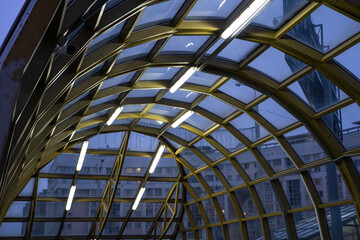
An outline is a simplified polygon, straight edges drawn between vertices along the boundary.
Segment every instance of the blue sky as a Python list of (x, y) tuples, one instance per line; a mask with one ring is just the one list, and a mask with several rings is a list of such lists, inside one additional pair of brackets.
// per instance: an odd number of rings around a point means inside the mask
[(23, 5), (25, 1), (26, 0), (0, 0), (0, 44), (1, 46), (6, 37), (8, 32), (10, 29), (17, 16)]

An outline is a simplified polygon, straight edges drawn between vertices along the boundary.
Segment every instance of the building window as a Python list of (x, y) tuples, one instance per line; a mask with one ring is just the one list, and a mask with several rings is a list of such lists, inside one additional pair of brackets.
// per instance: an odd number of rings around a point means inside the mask
[(288, 180), (287, 183), (287, 189), (289, 200), (290, 205), (293, 207), (300, 207), (301, 205), (301, 199), (300, 184), (300, 180), (298, 179), (296, 180)]

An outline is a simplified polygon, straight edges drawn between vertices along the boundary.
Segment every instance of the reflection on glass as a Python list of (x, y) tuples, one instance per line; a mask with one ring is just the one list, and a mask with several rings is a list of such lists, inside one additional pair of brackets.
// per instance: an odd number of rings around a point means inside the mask
[(261, 95), (261, 93), (233, 79), (229, 79), (226, 83), (221, 86), (218, 90), (240, 101), (245, 104), (247, 104), (254, 100)]
[(219, 204), (220, 209), (226, 221), (237, 219), (238, 219), (238, 217), (232, 203), (228, 194), (227, 193), (216, 197), (216, 198)]
[(65, 209), (65, 202), (40, 201), (37, 201), (36, 206), (35, 213), (35, 217), (40, 217), (38, 218), (45, 217), (62, 217), (64, 213)]
[(214, 114), (218, 116), (223, 119), (224, 119), (236, 111), (236, 108), (233, 107), (228, 104), (217, 99), (209, 96), (205, 100), (201, 102), (198, 106), (208, 111), (209, 112)]
[(240, 61), (246, 58), (252, 51), (260, 45), (257, 43), (252, 42), (238, 39), (234, 39), (218, 54), (216, 58), (217, 58), (233, 62), (240, 63)]
[(62, 228), (61, 235), (64, 236), (73, 236), (88, 235), (92, 225), (92, 222), (65, 222)]
[(59, 222), (34, 222), (32, 228), (31, 236), (57, 236), (58, 231), (61, 223)]
[(245, 187), (234, 191), (234, 195), (235, 194), (241, 209), (245, 218), (248, 217), (257, 216), (258, 214), (258, 212), (256, 208), (253, 200), (247, 187)]
[(336, 57), (334, 59), (338, 62), (344, 67), (351, 73), (355, 76), (358, 81), (360, 81), (360, 69), (357, 64), (355, 64), (353, 63), (357, 61), (359, 54), (360, 56), (360, 43), (357, 43), (357, 44), (340, 54)]
[(163, 48), (160, 54), (193, 54), (206, 42), (209, 37), (210, 36), (174, 36), (170, 38), (170, 39)]
[(279, 179), (284, 191), (291, 208), (296, 208), (308, 206), (312, 205), (312, 203), (308, 193), (299, 174), (295, 174), (289, 175), (279, 178)]
[(266, 213), (269, 213), (281, 211), (279, 206), (278, 201), (271, 185), (270, 182), (266, 181), (255, 185), (257, 192), (263, 207)]
[(221, 171), (221, 172), (227, 180), (232, 187), (235, 187), (240, 185), (244, 183), (243, 179), (241, 177), (229, 161), (225, 161), (215, 166)]
[(152, 159), (153, 158), (147, 157), (142, 157), (130, 156), (126, 156), (123, 165), (121, 175), (124, 176), (144, 176), (147, 171), (149, 166)]
[(263, 237), (262, 229), (260, 219), (254, 219), (256, 220), (247, 221), (246, 223), (249, 239), (257, 239)]
[(238, 223), (234, 223), (227, 225), (229, 237), (230, 240), (242, 240), (241, 229), (240, 224)]
[(242, 0), (235, 1), (217, 0), (198, 0), (187, 16), (185, 20), (202, 19), (226, 19), (231, 13), (242, 1)]
[(190, 210), (191, 214), (196, 226), (199, 227), (199, 226), (203, 226), (204, 224), (203, 220), (197, 205), (195, 202), (194, 204), (192, 204), (188, 206)]
[(26, 229), (27, 225), (27, 222), (3, 222), (0, 226), (0, 237), (21, 237), (25, 236)]
[[(190, 185), (193, 190), (196, 194), (198, 198), (200, 198), (206, 196), (207, 196), (207, 194), (205, 190), (201, 184), (199, 182), (195, 176), (192, 176), (188, 178), (187, 181)], [(187, 199), (188, 203), (190, 200), (191, 199)], [(189, 194), (187, 195), (191, 197), (191, 195)]]
[(224, 157), (221, 153), (208, 142), (204, 139), (202, 139), (194, 144), (195, 147), (202, 153), (212, 161), (214, 162), (215, 161), (223, 157)]
[(203, 178), (206, 182), (207, 184), (214, 193), (225, 190), (225, 188), (224, 186), (217, 177), (211, 168), (208, 168), (200, 173)]
[(102, 85), (100, 90), (103, 90), (112, 87), (122, 84), (128, 83), (132, 78), (134, 76), (135, 72), (131, 73), (114, 77), (112, 77), (103, 81)]
[(233, 126), (242, 134), (252, 142), (255, 142), (260, 139), (264, 138), (264, 137), (269, 135), (269, 133), (261, 126), (246, 114), (244, 113), (229, 123)]
[(253, 180), (266, 176), (266, 174), (264, 170), (250, 150), (236, 156), (235, 158), (250, 178), (252, 180)]
[(7, 213), (6, 214), (5, 218), (25, 218), (29, 216), (30, 204), (30, 202), (28, 201), (14, 201), (11, 205)]
[(150, 42), (133, 47), (122, 50), (117, 59), (115, 63), (116, 64), (120, 64), (129, 61), (137, 59), (143, 57), (147, 56), (156, 43), (156, 41), (151, 41), (153, 42)]
[(244, 147), (245, 145), (236, 138), (228, 131), (222, 127), (209, 135), (212, 137), (226, 149), (231, 153), (232, 153)]

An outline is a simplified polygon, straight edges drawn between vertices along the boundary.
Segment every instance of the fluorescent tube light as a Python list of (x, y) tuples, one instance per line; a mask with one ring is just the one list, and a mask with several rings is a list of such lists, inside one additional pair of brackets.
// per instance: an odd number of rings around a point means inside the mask
[(71, 207), (73, 200), (76, 188), (75, 184), (74, 186), (73, 184), (70, 189), (69, 195), (67, 200), (66, 207), (65, 206), (66, 211), (69, 211)]
[(118, 116), (121, 112), (123, 109), (123, 107), (120, 107), (116, 108), (116, 109), (112, 115), (108, 120), (106, 123), (109, 127), (110, 126)]
[(89, 142), (88, 141), (84, 141), (82, 145), (82, 146), (79, 157), (76, 168), (76, 171), (80, 171), (82, 167), (85, 157)]
[(173, 127), (171, 128), (176, 128), (178, 126), (187, 119), (194, 113), (194, 112), (190, 110), (187, 112), (173, 123), (171, 126)]
[(248, 8), (246, 8), (236, 20), (221, 34), (221, 38), (226, 39), (233, 35), (233, 34), (237, 33), (241, 31), (250, 24), (251, 21), (259, 14), (260, 14), (271, 1), (272, 0), (254, 0), (250, 5)]
[(169, 91), (172, 93), (173, 93), (177, 90), (197, 71), (197, 67), (192, 67), (188, 69), (180, 78), (170, 89)]
[(142, 187), (139, 192), (134, 203), (132, 207), (132, 210), (136, 210), (144, 193), (145, 191), (145, 187)]
[(150, 167), (149, 172), (151, 175), (154, 171), (158, 163), (163, 152), (165, 148), (165, 145), (161, 145), (158, 150), (154, 159), (151, 166)]

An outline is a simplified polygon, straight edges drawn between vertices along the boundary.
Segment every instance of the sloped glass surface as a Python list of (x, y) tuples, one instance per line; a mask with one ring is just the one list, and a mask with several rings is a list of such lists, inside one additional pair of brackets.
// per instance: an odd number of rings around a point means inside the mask
[(119, 181), (119, 183), (116, 192), (116, 197), (119, 198), (135, 198), (139, 187), (141, 182), (139, 181)]
[(163, 98), (173, 100), (180, 101), (188, 103), (192, 103), (194, 100), (200, 96), (200, 94), (195, 92), (182, 90), (177, 90), (176, 92), (172, 93), (169, 92), (165, 94)]
[(155, 138), (145, 135), (134, 132), (132, 132), (129, 140), (128, 147), (127, 151), (131, 151), (150, 152), (155, 152), (156, 149), (159, 143), (159, 141)]
[(249, 66), (269, 76), (274, 80), (280, 83), (292, 75), (303, 69), (306, 65), (300, 61), (272, 47), (270, 47), (253, 61), (247, 66)]
[(97, 175), (110, 175), (114, 165), (114, 163), (117, 157), (117, 155), (101, 155), (87, 154), (83, 164), (83, 166), (80, 172), (79, 173), (80, 175), (84, 174)]
[[(190, 185), (193, 190), (196, 194), (198, 198), (200, 198), (206, 196), (207, 196), (207, 194), (205, 190), (201, 184), (200, 183), (195, 176), (191, 176), (186, 180)], [(191, 199), (188, 199), (188, 203), (189, 201)], [(190, 194), (189, 195), (190, 197)]]
[(151, 41), (153, 42), (150, 42), (133, 47), (125, 49), (122, 51), (121, 52), (115, 63), (115, 65), (130, 61), (143, 57), (147, 56), (156, 43), (156, 41)]
[(235, 209), (233, 206), (233, 204), (230, 198), (228, 193), (221, 195), (216, 197), (217, 200), (221, 211), (226, 221), (235, 220), (233, 219), (238, 219)]
[(242, 1), (242, 0), (233, 1), (215, 0), (198, 0), (195, 5), (188, 14), (185, 20), (204, 19), (204, 20), (211, 19), (226, 19), (231, 13)]
[(357, 43), (357, 44), (340, 54), (336, 57), (334, 59), (338, 62), (346, 69), (355, 76), (358, 81), (360, 81), (360, 68), (358, 68), (357, 64), (354, 64), (355, 61), (357, 61), (358, 57), (360, 54), (360, 43)]
[(192, 204), (188, 206), (190, 210), (191, 214), (196, 226), (203, 226), (204, 224), (204, 222), (202, 218), (199, 210), (197, 205), (196, 204)]
[(130, 156), (126, 156), (124, 162), (121, 174), (123, 176), (144, 176), (147, 171), (149, 166), (152, 159), (153, 158), (147, 157), (140, 157)]
[(240, 175), (238, 173), (233, 166), (228, 160), (217, 165), (216, 166), (221, 172), (227, 180), (229, 184), (233, 187), (235, 187), (244, 184), (244, 182)]
[(235, 157), (235, 158), (240, 165), (250, 178), (252, 180), (253, 180), (266, 176), (266, 172), (258, 162), (254, 155), (249, 151), (247, 151), (245, 152), (240, 154)]
[(34, 187), (35, 178), (31, 178), (27, 184), (20, 193), (19, 196), (32, 196)]
[(173, 184), (172, 182), (150, 182), (148, 181), (145, 186), (146, 190), (143, 196), (144, 199), (149, 198), (155, 198), (160, 199), (158, 198), (164, 199), (167, 197)]
[[(115, 150), (119, 150), (121, 143), (125, 133), (123, 132), (118, 132), (116, 133), (100, 134), (93, 137), (89, 139), (89, 145), (88, 149), (100, 149)], [(85, 160), (86, 162), (86, 158), (85, 156)]]
[(159, 162), (155, 170), (156, 171), (149, 176), (153, 177), (177, 177), (179, 173), (179, 169), (177, 165), (176, 160), (173, 158), (166, 158), (162, 157), (164, 158), (160, 158)]
[(158, 94), (160, 90), (158, 89), (140, 89), (138, 90), (132, 90), (127, 96), (127, 98), (139, 98), (154, 97)]
[(0, 237), (21, 237), (25, 236), (27, 224), (27, 222), (3, 222), (0, 226)]
[(57, 236), (57, 234), (61, 224), (60, 222), (34, 222), (32, 228), (31, 236)]
[(203, 177), (207, 184), (214, 193), (225, 190), (225, 188), (224, 186), (219, 180), (212, 169), (210, 168), (208, 168), (200, 173), (202, 177)]
[(71, 179), (49, 178), (39, 178), (37, 194), (38, 196), (51, 197), (67, 197), (68, 195), (71, 184)]
[(323, 5), (316, 9), (313, 13), (303, 20), (291, 30), (288, 33), (288, 35), (299, 41), (320, 52), (324, 53), (328, 52), (352, 36), (360, 31), (360, 23), (353, 20)]
[[(219, 221), (219, 219), (216, 212), (213, 204), (211, 200), (209, 199), (205, 199), (207, 200), (202, 201), (203, 206), (209, 222), (211, 224), (218, 223)], [(221, 228), (220, 231), (222, 234)]]
[(65, 206), (66, 202), (62, 202), (44, 201), (37, 201), (35, 212), (35, 217), (38, 218), (44, 218), (51, 217), (49, 218), (62, 217), (63, 215), (65, 210)]
[(49, 173), (68, 174), (74, 174), (75, 170), (75, 169), (79, 155), (77, 154), (63, 153), (54, 159), (49, 163), (42, 168), (40, 172), (43, 173)]
[(297, 120), (296, 118), (295, 118), (288, 112), (276, 102), (270, 98), (261, 103), (253, 109), (256, 111), (270, 123), (279, 130), (284, 128), (298, 121)]
[(269, 181), (265, 181), (255, 185), (255, 187), (263, 207), (266, 213), (271, 213), (275, 212), (280, 211), (280, 207), (276, 196), (274, 192), (270, 182)]
[(229, 132), (225, 129), (223, 127), (219, 128), (219, 129), (209, 135), (212, 137), (220, 144), (231, 153), (232, 153), (244, 147), (245, 145), (242, 143)]
[(329, 80), (318, 71), (314, 71), (290, 85), (288, 88), (291, 90), (299, 97), (310, 106), (313, 110), (317, 112), (327, 108), (349, 97)]
[(173, 117), (177, 116), (181, 111), (181, 109), (180, 108), (172, 107), (158, 104), (151, 108), (152, 109), (148, 112), (150, 113), (158, 115)]
[(255, 216), (259, 215), (258, 214), (258, 212), (256, 208), (253, 200), (247, 187), (243, 188), (242, 188), (235, 191), (234, 192), (239, 204), (245, 218)]
[(90, 106), (91, 107), (98, 106), (96, 105), (102, 104), (108, 102), (112, 102), (112, 100), (115, 104), (115, 100), (118, 98), (119, 94), (112, 94), (114, 95), (109, 95), (109, 96), (98, 99), (93, 101)]
[(75, 88), (77, 86), (86, 80), (99, 72), (100, 72), (100, 71), (104, 65), (104, 62), (103, 62), (99, 64), (86, 73), (76, 78), (74, 85)]
[(254, 219), (256, 220), (252, 220), (245, 222), (247, 223), (246, 225), (248, 233), (249, 239), (258, 239), (264, 236), (262, 231), (260, 219)]
[(206, 110), (211, 113), (216, 115), (223, 119), (224, 119), (236, 111), (236, 108), (233, 107), (228, 104), (221, 101), (215, 98), (208, 96), (205, 100), (201, 102), (198, 106)]
[(175, 67), (163, 67), (155, 68), (148, 68), (140, 78), (139, 80), (142, 81), (147, 81), (152, 80), (150, 81), (165, 80), (171, 80), (174, 76), (180, 69), (181, 68)]
[(116, 235), (118, 234), (123, 223), (121, 222), (106, 222), (106, 223), (103, 230), (102, 234), (105, 235)]
[(100, 202), (73, 202), (71, 208), (68, 212), (66, 216), (68, 218), (87, 217), (95, 217), (97, 211), (99, 206)]
[(122, 113), (138, 112), (140, 112), (147, 106), (144, 104), (140, 104), (138, 105), (127, 105), (123, 106), (123, 110)]
[(103, 82), (100, 90), (102, 90), (119, 85), (120, 84), (124, 84), (130, 82), (135, 73), (134, 71), (133, 73), (131, 73), (114, 77), (108, 79), (104, 81)]
[(189, 142), (195, 138), (197, 137), (197, 135), (191, 132), (180, 127), (174, 128), (171, 127), (166, 131), (184, 140)]
[(259, 96), (263, 94), (233, 79), (229, 79), (226, 83), (221, 86), (218, 90), (240, 101), (245, 104), (247, 104), (259, 97)]
[(244, 113), (229, 123), (233, 126), (242, 134), (251, 141), (254, 142), (265, 137), (269, 135), (269, 133), (261, 126), (246, 114)]
[(163, 48), (160, 54), (193, 54), (206, 42), (209, 37), (207, 36), (174, 36), (170, 38), (170, 39)]
[(185, 120), (185, 122), (203, 131), (205, 131), (209, 129), (210, 128), (215, 125), (215, 123), (200, 115), (196, 113), (193, 113), (189, 118)]
[(206, 72), (196, 71), (187, 81), (187, 83), (193, 83), (193, 84), (205, 86), (209, 87), (215, 84), (221, 77), (216, 75), (205, 73)]
[(224, 157), (219, 151), (208, 142), (204, 139), (203, 139), (194, 144), (194, 145), (197, 149), (212, 161), (214, 162), (215, 161), (223, 157)]
[(271, 140), (257, 147), (260, 152), (265, 159), (275, 172), (278, 172), (286, 170), (294, 167), (293, 163), (277, 141), (275, 140)]
[(246, 58), (253, 50), (259, 46), (259, 44), (257, 43), (252, 42), (238, 39), (234, 39), (218, 54), (216, 58), (218, 58), (224, 60), (233, 62), (240, 63), (240, 61)]
[(140, 120), (137, 124), (139, 126), (149, 127), (159, 129), (160, 129), (167, 123), (165, 123), (161, 121), (157, 121), (149, 119), (144, 119), (144, 118)]
[(253, 20), (252, 24), (273, 29), (277, 29), (280, 27), (291, 18), (302, 8), (309, 2), (302, 0), (295, 1), (289, 0), (274, 0), (268, 5), (262, 13)]
[(180, 156), (183, 158), (195, 168), (197, 168), (201, 167), (205, 165), (205, 162), (204, 162), (194, 154), (194, 153), (187, 149), (184, 150), (184, 151), (180, 153)]
[[(156, 25), (169, 21), (171, 21), (175, 15), (179, 10), (183, 4), (184, 0), (172, 0), (164, 2), (152, 6), (146, 7), (139, 19), (136, 26), (135, 25), (135, 30), (137, 30)], [(166, 11), (163, 10), (166, 9)]]
[(312, 205), (308, 192), (300, 176), (300, 174), (296, 173), (297, 174), (288, 175), (284, 177), (280, 177), (279, 179), (283, 189), (291, 208), (298, 208)]
[(88, 235), (92, 225), (92, 222), (68, 222), (64, 223), (61, 233), (61, 236), (79, 236), (83, 235), (84, 236)]
[(82, 179), (78, 179), (76, 185), (75, 197), (73, 198), (92, 197), (97, 197), (101, 198), (108, 182), (107, 180), (92, 180)]
[(29, 201), (14, 201), (11, 205), (9, 209), (6, 214), (5, 218), (25, 218), (29, 216), (30, 204), (32, 203)]

